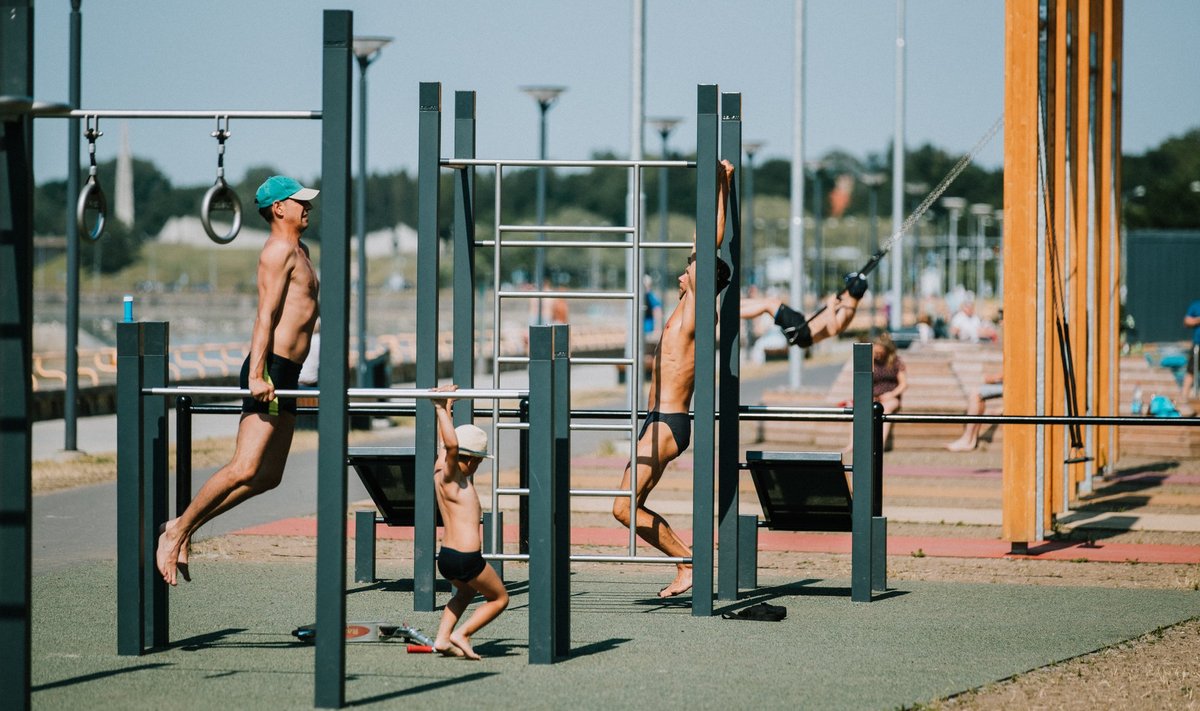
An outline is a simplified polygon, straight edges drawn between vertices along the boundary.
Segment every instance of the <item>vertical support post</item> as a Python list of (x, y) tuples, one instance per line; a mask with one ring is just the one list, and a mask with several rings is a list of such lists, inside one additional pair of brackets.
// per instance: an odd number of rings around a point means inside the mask
[(874, 491), (872, 452), (877, 435), (875, 431), (876, 422), (873, 416), (873, 381), (871, 343), (855, 343), (853, 347), (853, 445), (854, 449), (852, 481), (852, 545), (851, 600), (855, 602), (871, 602), (871, 580), (872, 506)]
[[(79, 294), (79, 263), (80, 241), (75, 211), (79, 191), (80, 167), (80, 120), (73, 118), (68, 120), (68, 153), (65, 226), (67, 283), (66, 288), (66, 379), (64, 397), (64, 450), (72, 451), (77, 449), (78, 370)], [(69, 88), (68, 105), (74, 109), (79, 108), (81, 99), (81, 53), (82, 35), (81, 0), (71, 0), (69, 54)]]
[(117, 654), (125, 656), (138, 656), (144, 651), (145, 607), (145, 589), (143, 585), (143, 571), (147, 560), (142, 547), (144, 503), (145, 460), (143, 456), (144, 422), (141, 391), (143, 360), (143, 323), (121, 321), (117, 326), (117, 540)]
[(722, 600), (736, 600), (738, 596), (740, 546), (738, 521), (740, 464), (740, 338), (741, 230), (738, 183), (741, 177), (742, 134), (740, 93), (724, 93), (721, 97), (720, 149), (722, 158), (731, 162), (735, 169), (726, 216), (726, 237), (721, 251), (732, 268), (731, 280), (720, 304), (719, 444), (718, 529), (719, 535), (718, 598)]
[(552, 543), (553, 569), (554, 639), (553, 650), (555, 659), (565, 659), (570, 653), (570, 482), (569, 474), (571, 468), (570, 401), (571, 385), (570, 370), (569, 325), (552, 325), (553, 345), (551, 368), (553, 407), (554, 468), (552, 473), (553, 487), (551, 493), (553, 504)]
[[(167, 521), (169, 508), (168, 463), (169, 430), (165, 397), (145, 397), (142, 402), (143, 431), (142, 450), (144, 476), (143, 480), (142, 555), (143, 564), (142, 577), (146, 606), (143, 644), (145, 648), (163, 648), (169, 643), (168, 586), (159, 574), (154, 564), (159, 526)], [(165, 322), (143, 322), (143, 353), (141, 377), (141, 388), (167, 387), (168, 383), (168, 368), (169, 324)]]
[[(1119, 384), (1120, 250), (1119, 217), (1121, 213), (1121, 159), (1119, 123), (1121, 102), (1120, 84), (1122, 55), (1121, 32), (1123, 5), (1122, 0), (1102, 0), (1103, 36), (1100, 53), (1100, 78), (1097, 105), (1099, 116), (1098, 142), (1099, 150), (1099, 213), (1097, 297), (1099, 330), (1097, 400), (1097, 416), (1115, 416), (1119, 410)], [(1103, 426), (1099, 428), (1096, 462), (1102, 473), (1111, 470), (1119, 458), (1117, 427)]]
[(757, 588), (757, 555), (758, 519), (756, 515), (739, 515), (738, 520), (739, 527), (738, 558), (738, 584), (741, 589), (752, 589)]
[(882, 515), (883, 469), (883, 455), (885, 444), (883, 437), (883, 422), (884, 408), (880, 402), (872, 402), (872, 435), (871, 479), (872, 483), (871, 496), (871, 564), (872, 590), (886, 591), (886, 553), (887, 519)]
[(362, 583), (373, 583), (376, 579), (376, 540), (375, 536), (376, 514), (374, 510), (360, 510), (355, 512), (354, 524), (355, 528), (355, 549), (354, 581)]
[[(418, 271), (416, 335), (418, 352), (434, 356), (418, 359), (416, 366), (416, 388), (432, 388), (437, 386), (438, 337), (439, 333), (438, 300), (439, 251), (438, 238), (439, 185), (441, 141), (441, 83), (423, 82), (419, 87), (418, 212)], [(435, 607), (435, 593), (436, 502), (432, 476), (416, 476), (415, 491), (413, 583), (415, 611), (432, 611)], [(436, 461), (437, 432), (433, 404), (427, 400), (418, 400), (416, 404), (416, 472), (432, 472)]]
[(554, 437), (555, 380), (553, 374), (554, 333), (552, 326), (534, 326), (529, 329), (530, 359), (529, 365), (530, 399), (530, 513), (531, 525), (529, 571), (529, 663), (534, 664), (553, 664), (557, 645), (555, 615), (556, 588), (555, 523), (555, 470), (557, 466)]
[(322, 394), (318, 417), (319, 445), (318, 452), (316, 630), (314, 707), (337, 708), (345, 703), (345, 651), (344, 647), (347, 526), (347, 436), (349, 424), (347, 402), (350, 309), (349, 305), (351, 132), (352, 12), (341, 10), (324, 11), (322, 94), (322, 167), (321, 225), (323, 301), (322, 356), (318, 373)]
[[(0, 638), (0, 697), (13, 709), (28, 709), (31, 704), (31, 430), (29, 414), (32, 376), (33, 198), (34, 187), (32, 119), (25, 115), (0, 115), (0, 337), (0, 440), (0, 534)], [(5, 0), (0, 25), (0, 95), (31, 97), (33, 93), (33, 0)]]
[[(475, 257), (475, 224), (474, 219), (475, 171), (474, 167), (465, 167), (454, 173), (453, 260), (453, 332), (455, 347), (453, 357), (453, 382), (462, 388), (474, 388), (475, 342), (475, 313), (474, 290), (476, 272)], [(476, 158), (476, 92), (458, 90), (455, 94), (454, 151), (455, 158)], [(453, 415), (456, 426), (473, 422), (473, 407), (459, 407)]]
[[(483, 539), (482, 544), (485, 553), (503, 553), (503, 512), (499, 511), (493, 512), (489, 511), (482, 514)], [(487, 562), (503, 581), (504, 575), (504, 560), (491, 560)], [(497, 534), (494, 542), (492, 535), (493, 525), (492, 518), (496, 517), (495, 528)]]
[[(1031, 236), (1039, 234), (1038, 205), (1039, 192), (1030, 188), (1038, 184), (1037, 154), (1039, 23), (1037, 5), (1026, 0), (1007, 0), (1005, 27), (1006, 36), (1004, 221), (1007, 233), (1025, 238), (1003, 240), (1004, 263), (1010, 265), (1034, 265), (1038, 263), (1038, 241)], [(1012, 427), (1005, 432), (1003, 451), (1003, 538), (1014, 543), (1026, 543), (1036, 539), (1036, 466), (1036, 427)], [(1036, 411), (1037, 393), (1036, 349), (1028, 345), (1037, 343), (1038, 327), (1035, 318), (1021, 319), (1008, 318), (1005, 326), (1004, 363), (1005, 395), (1005, 412), (1031, 413)], [(1034, 271), (1014, 269), (1006, 276), (1004, 308), (1006, 314), (1036, 314), (1039, 300)]]
[(716, 332), (715, 291), (718, 135), (718, 86), (699, 84), (697, 94), (697, 168), (695, 324), (697, 337), (694, 346), (695, 380), (693, 470), (693, 526), (692, 549), (693, 569), (692, 616), (711, 616), (713, 612), (713, 516), (714, 510), (716, 349), (710, 335)]
[[(529, 489), (529, 436), (528, 429), (520, 429), (518, 433), (519, 463), (519, 487)], [(518, 549), (521, 554), (529, 554), (529, 509), (528, 496), (519, 498), (518, 521)], [(529, 398), (522, 398), (519, 403), (519, 418), (521, 423), (529, 424)]]
[(191, 456), (192, 446), (192, 398), (188, 396), (179, 396), (176, 401), (176, 426), (175, 517), (181, 516), (191, 502), (192, 474), (192, 460)]

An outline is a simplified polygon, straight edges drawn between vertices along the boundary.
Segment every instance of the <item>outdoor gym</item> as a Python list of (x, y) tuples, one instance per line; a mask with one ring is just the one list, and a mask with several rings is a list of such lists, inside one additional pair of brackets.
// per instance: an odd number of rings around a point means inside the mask
[[(0, 101), (3, 206), (0, 210), (2, 353), (0, 459), (6, 461), (0, 555), (4, 569), (0, 691), (20, 708), (89, 696), (105, 706), (267, 705), (333, 707), (377, 703), (628, 706), (649, 692), (701, 706), (868, 707), (920, 704), (1100, 649), (1197, 616), (1195, 591), (970, 584), (888, 578), (892, 545), (884, 495), (885, 425), (1004, 425), (1000, 553), (1022, 561), (1055, 551), (1053, 529), (1120, 464), (1121, 434), (1136, 428), (1192, 438), (1196, 419), (1126, 417), (1120, 395), (1119, 99), (1121, 3), (1082, 3), (1092, 15), (1039, 18), (1038, 3), (1012, 1), (1007, 6), (1005, 112), (853, 274), (869, 280), (984, 145), (1004, 131), (1004, 263), (1014, 266), (1004, 280), (1003, 415), (886, 413), (873, 399), (872, 345), (855, 342), (845, 367), (851, 396), (844, 405), (764, 405), (742, 397), (743, 109), (755, 100), (707, 83), (695, 87), (695, 160), (531, 159), (478, 155), (476, 92), (453, 93), (453, 149), (443, 146), (443, 87), (421, 81), (416, 116), (418, 190), (415, 378), (404, 386), (351, 387), (351, 353), (365, 366), (365, 345), (351, 342), (351, 128), (353, 12), (324, 11), (320, 108), (282, 111), (99, 109), (39, 103), (32, 90), (31, 3), (10, 3), (1, 34)], [(204, 231), (217, 244), (234, 240), (242, 222), (242, 202), (224, 179), (224, 154), (231, 119), (320, 121), (321, 352), (318, 389), (277, 389), (276, 397), (304, 399), (318, 432), (313, 560), (285, 563), (207, 561), (204, 583), (169, 587), (154, 564), (159, 531), (192, 500), (190, 445), (197, 418), (240, 412), (227, 402), (254, 394), (244, 388), (180, 385), (170, 380), (170, 322), (138, 319), (130, 306), (116, 329), (116, 559), (34, 575), (31, 428), (33, 126), (53, 120), (82, 121), (93, 169), (72, 200), (78, 236), (102, 240), (110, 205), (93, 160), (101, 119), (168, 120), (215, 119), (217, 178), (200, 203)], [(616, 547), (572, 519), (592, 501), (641, 503), (636, 465), (628, 488), (583, 486), (574, 477), (584, 458), (572, 438), (612, 432), (636, 461), (646, 388), (643, 275), (653, 254), (694, 252), (694, 364), (690, 427), (689, 556), (650, 553), (630, 525)], [(514, 603), (487, 633), (492, 661), (470, 667), (412, 654), (386, 638), (420, 642), (447, 589), (437, 578), (439, 515), (432, 474), (439, 461), (435, 402), (447, 380), (457, 385), (454, 424), (484, 424), (495, 456), (475, 476), (488, 493), (482, 515), (483, 557), (501, 575)], [(502, 172), (527, 168), (618, 171), (638, 196), (650, 170), (695, 171), (695, 240), (650, 239), (639, 209), (624, 226), (507, 222)], [(614, 251), (625, 255), (628, 288), (608, 291), (510, 288), (502, 281), (505, 250)], [(849, 582), (811, 579), (805, 569), (759, 565), (778, 533), (848, 533)], [(625, 348), (620, 355), (576, 355), (586, 327), (541, 323), (542, 299), (575, 303), (620, 302), (628, 318)], [(801, 429), (832, 421), (852, 436), (847, 451), (745, 447), (748, 432), (770, 422)], [(579, 368), (620, 370), (626, 408), (577, 407)], [(413, 417), (412, 446), (351, 445), (354, 417)], [(376, 569), (376, 538), (392, 528), (411, 530), (411, 552), (399, 580), (383, 580)], [(504, 354), (499, 327), (504, 309), (538, 303), (523, 355)], [(668, 567), (691, 566), (691, 593), (662, 600), (652, 590)], [(733, 619), (758, 603), (785, 601), (790, 610), (780, 624)], [(444, 201), (450, 204), (452, 284), (440, 283)], [(356, 473), (376, 510), (350, 511), (351, 471)], [(1090, 37), (1099, 71), (1067, 73), (1089, 51), (1077, 33)], [(476, 239), (475, 214), (489, 201), (492, 239)], [(452, 317), (449, 373), (440, 358), (445, 314)], [(348, 644), (351, 629), (366, 624), (381, 644)], [(476, 173), (494, 171), (494, 193), (476, 194)], [(720, 190), (722, 161), (735, 176), (727, 196)], [(490, 345), (475, 319), (490, 310)], [(717, 286), (721, 262), (732, 268), (727, 287)], [(503, 374), (526, 373), (518, 388)]]

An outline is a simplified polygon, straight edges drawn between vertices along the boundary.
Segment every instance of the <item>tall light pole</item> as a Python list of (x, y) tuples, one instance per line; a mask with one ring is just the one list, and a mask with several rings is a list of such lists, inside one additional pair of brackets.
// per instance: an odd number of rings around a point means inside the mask
[(977, 298), (983, 298), (982, 290), (984, 277), (983, 270), (983, 253), (986, 227), (993, 209), (990, 204), (978, 203), (970, 205), (970, 212), (976, 219), (976, 269), (975, 290)]
[[(547, 112), (566, 89), (560, 86), (527, 86), (520, 89), (537, 102), (539, 109), (539, 160), (545, 160), (547, 156)], [(546, 166), (539, 166), (537, 174), (536, 208), (538, 225), (545, 225), (546, 175)], [(545, 258), (543, 248), (539, 247), (535, 253), (534, 289), (541, 291), (545, 276)], [(542, 325), (542, 300), (538, 297), (536, 307), (537, 311), (536, 324)], [(544, 233), (539, 233), (538, 240), (544, 240)]]
[(357, 378), (359, 387), (369, 387), (366, 357), (366, 346), (368, 338), (367, 323), (367, 256), (366, 233), (367, 175), (367, 127), (366, 115), (367, 109), (366, 76), (367, 68), (379, 55), (382, 49), (393, 41), (391, 37), (368, 36), (355, 36), (353, 40), (353, 51), (360, 69), (359, 92), (359, 177), (357, 189), (356, 214), (358, 253), (357, 307), (358, 336), (357, 355)]
[[(660, 241), (665, 242), (669, 240), (668, 219), (668, 168), (659, 168), (659, 203)], [(673, 117), (648, 118), (647, 123), (660, 134), (661, 142), (661, 157), (664, 161), (669, 159), (668, 146), (669, 134), (681, 123), (681, 119)], [(661, 290), (666, 281), (666, 272), (667, 258), (666, 249), (660, 248), (658, 257), (658, 279)]]
[[(78, 359), (80, 240), (75, 213), (76, 201), (79, 195), (80, 165), (80, 121), (76, 118), (68, 119), (68, 152), (66, 242), (67, 248), (66, 359), (66, 379), (64, 397), (64, 451), (75, 451), (77, 446)], [(81, 98), (81, 0), (71, 0), (70, 31), (69, 105), (74, 109), (80, 108)]]
[(744, 283), (748, 287), (754, 287), (757, 283), (755, 265), (754, 241), (755, 235), (754, 210), (754, 158), (764, 145), (762, 141), (744, 141), (742, 146), (747, 158), (747, 163), (743, 183), (745, 196), (742, 201), (742, 226), (743, 230), (742, 261), (746, 278)]
[[(878, 188), (886, 181), (886, 174), (879, 172), (870, 172), (860, 176), (859, 180), (869, 187), (869, 215), (870, 223), (869, 244), (866, 253), (872, 255), (879, 249), (878, 228)], [(878, 300), (878, 287), (871, 298), (871, 311), (869, 331), (869, 336), (873, 342), (876, 335), (876, 316)]]
[(953, 291), (958, 284), (958, 222), (968, 206), (966, 199), (959, 197), (945, 197), (940, 201), (943, 207), (948, 210), (949, 216), (948, 252), (946, 293)]
[[(905, 120), (905, 0), (897, 0), (897, 27), (895, 69), (895, 115), (894, 120), (892, 205), (892, 231), (898, 230), (903, 222), (905, 142), (904, 126)], [(891, 249), (890, 260), (890, 288), (892, 305), (889, 321), (890, 328), (897, 331), (902, 325), (902, 274), (904, 259), (903, 240), (897, 240)]]
[[(790, 217), (788, 237), (789, 252), (791, 256), (792, 279), (789, 291), (789, 301), (794, 308), (802, 309), (803, 295), (805, 290), (804, 259), (805, 242), (803, 216), (804, 194), (804, 143), (803, 139), (804, 117), (804, 25), (806, 14), (805, 0), (794, 0), (793, 122), (792, 127), (792, 150), (790, 172)], [(803, 353), (799, 348), (788, 348), (789, 387), (796, 389), (803, 385)]]

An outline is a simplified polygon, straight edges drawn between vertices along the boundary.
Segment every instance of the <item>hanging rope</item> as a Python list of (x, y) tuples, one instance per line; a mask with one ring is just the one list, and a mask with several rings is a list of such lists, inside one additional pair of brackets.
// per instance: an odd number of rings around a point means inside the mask
[[(1046, 216), (1047, 256), (1051, 296), (1051, 307), (1055, 322), (1056, 335), (1061, 353), (1061, 362), (1063, 371), (1065, 404), (1068, 416), (1077, 417), (1079, 412), (1069, 326), (1066, 320), (1064, 301), (1065, 284), (1059, 259), (1059, 251), (1055, 226), (1053, 184), (1049, 181), (1045, 145), (1045, 118), (1042, 106), (1039, 101), (1038, 114), (1038, 149), (1037, 156), (1039, 176), (1043, 186), (1042, 196), (1044, 212)], [(1084, 449), (1081, 424), (1073, 423), (1067, 426), (1070, 447), (1076, 451)], [(1076, 463), (1088, 461), (1090, 457), (1071, 457), (1066, 463)]]
[[(935, 201), (947, 190), (950, 185), (966, 168), (1001, 128), (1004, 116), (1002, 114), (969, 151), (963, 155), (946, 175), (892, 234), (880, 246), (876, 252), (857, 273), (864, 277), (871, 273), (896, 242), (924, 215)], [(805, 322), (810, 322), (827, 308), (823, 303)], [(841, 297), (845, 292), (843, 287), (836, 296)]]

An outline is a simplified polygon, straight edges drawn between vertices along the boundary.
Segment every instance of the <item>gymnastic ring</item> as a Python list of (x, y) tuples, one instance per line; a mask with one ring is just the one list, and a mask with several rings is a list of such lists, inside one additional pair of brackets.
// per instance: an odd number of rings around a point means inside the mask
[[(105, 229), (107, 213), (107, 199), (95, 176), (90, 174), (80, 193), (76, 208), (76, 218), (79, 235), (85, 235), (92, 241), (98, 240), (102, 235)], [(87, 214), (88, 210), (95, 210), (97, 215), (95, 224), (90, 230), (87, 226)]]
[[(218, 178), (203, 197), (201, 208), (201, 221), (206, 233), (213, 242), (220, 244), (227, 244), (233, 241), (239, 233), (242, 223), (242, 208), (240, 200), (235, 192), (227, 184), (223, 178)], [(211, 222), (211, 214), (213, 210), (233, 211), (233, 222), (229, 231), (223, 235), (218, 234), (214, 229)]]

